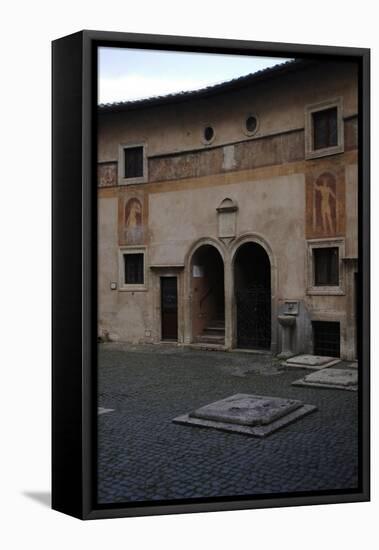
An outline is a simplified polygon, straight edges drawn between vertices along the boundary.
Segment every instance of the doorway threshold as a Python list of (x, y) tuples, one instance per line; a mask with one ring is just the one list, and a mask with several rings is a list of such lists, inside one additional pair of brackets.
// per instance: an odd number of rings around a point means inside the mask
[(229, 350), (225, 345), (221, 344), (201, 343), (192, 343), (188, 344), (184, 344), (187, 346), (193, 349), (203, 350), (216, 351), (229, 351)]
[(249, 354), (262, 355), (273, 355), (275, 354), (271, 351), (269, 350), (253, 349), (241, 348), (232, 348), (228, 351), (232, 352), (245, 353)]

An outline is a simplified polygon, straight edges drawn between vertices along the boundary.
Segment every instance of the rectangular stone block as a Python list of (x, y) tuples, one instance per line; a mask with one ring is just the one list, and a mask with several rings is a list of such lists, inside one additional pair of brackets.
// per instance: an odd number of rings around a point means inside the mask
[(292, 385), (301, 386), (321, 387), (333, 389), (342, 389), (352, 391), (357, 391), (358, 387), (358, 372), (356, 369), (328, 368), (321, 371), (310, 374), (303, 378), (292, 383)]
[(303, 354), (291, 358), (286, 361), (283, 365), (287, 366), (314, 369), (323, 369), (336, 364), (340, 363), (340, 359), (333, 357), (319, 356), (308, 354)]
[(303, 403), (294, 400), (268, 397), (244, 394), (237, 394), (235, 395), (200, 408), (190, 414), (190, 416), (207, 420), (211, 420), (252, 426), (261, 425), (266, 425), (282, 417), (300, 407)]
[(175, 418), (172, 422), (197, 427), (212, 428), (224, 431), (238, 433), (258, 437), (264, 437), (310, 413), (316, 410), (316, 406), (304, 404), (300, 401), (291, 399), (245, 394), (237, 394), (227, 398), (199, 408), (192, 412)]

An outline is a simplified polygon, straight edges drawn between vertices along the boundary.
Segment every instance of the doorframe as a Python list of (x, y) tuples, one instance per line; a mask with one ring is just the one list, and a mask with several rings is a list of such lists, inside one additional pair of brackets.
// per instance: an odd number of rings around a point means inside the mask
[(192, 288), (191, 284), (192, 274), (192, 263), (193, 257), (199, 248), (205, 245), (213, 246), (220, 254), (223, 262), (224, 274), (224, 298), (225, 320), (225, 345), (227, 345), (227, 329), (228, 325), (227, 314), (227, 282), (228, 252), (224, 243), (211, 237), (204, 237), (194, 241), (186, 255), (185, 261), (184, 294), (183, 300), (184, 308), (184, 343), (191, 344), (193, 340), (192, 327)]
[(184, 343), (184, 322), (183, 299), (184, 293), (183, 276), (184, 264), (175, 265), (156, 265), (150, 266), (152, 273), (152, 284), (154, 296), (152, 303), (153, 310), (152, 314), (154, 329), (153, 339), (155, 343), (166, 343), (162, 338), (162, 322), (161, 299), (161, 290), (160, 279), (163, 277), (176, 277), (177, 281), (177, 304), (178, 326), (178, 331), (177, 343)]
[(345, 280), (345, 314), (343, 328), (341, 325), (341, 358), (349, 361), (353, 361), (357, 360), (357, 322), (356, 311), (357, 287), (355, 281), (355, 277), (358, 276), (358, 259), (354, 257), (347, 257), (343, 259)]
[(231, 343), (231, 347), (237, 348), (237, 309), (235, 295), (235, 261), (239, 248), (243, 245), (249, 243), (260, 245), (266, 252), (270, 263), (271, 285), (271, 338), (270, 351), (275, 354), (278, 350), (278, 325), (277, 316), (278, 300), (277, 295), (278, 273), (277, 263), (271, 247), (267, 241), (259, 234), (255, 233), (248, 233), (240, 236), (234, 241), (231, 249), (230, 264), (230, 286), (231, 312), (232, 320), (231, 324), (232, 328)]
[[(178, 277), (174, 275), (175, 276), (169, 276), (165, 275), (160, 277), (160, 303), (161, 333), (161, 341), (164, 342), (168, 341), (169, 342), (178, 342), (178, 324), (179, 317), (178, 313), (179, 309), (178, 298)], [(163, 295), (163, 282), (169, 279), (175, 281), (176, 301), (176, 309), (175, 313), (176, 319), (175, 338), (163, 338), (164, 320), (164, 310), (163, 306), (164, 302)]]

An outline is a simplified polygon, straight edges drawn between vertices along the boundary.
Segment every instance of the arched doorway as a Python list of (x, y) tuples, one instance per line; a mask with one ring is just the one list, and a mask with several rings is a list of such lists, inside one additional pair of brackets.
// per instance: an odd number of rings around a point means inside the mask
[(234, 287), (235, 291), (237, 347), (252, 349), (270, 349), (271, 345), (271, 268), (269, 256), (263, 247), (255, 242), (246, 242), (239, 247), (236, 253), (234, 261)]
[(199, 247), (191, 257), (190, 269), (192, 341), (202, 343), (223, 345), (225, 341), (225, 319), (224, 274), (224, 262), (222, 256), (215, 246), (208, 244), (204, 244)]

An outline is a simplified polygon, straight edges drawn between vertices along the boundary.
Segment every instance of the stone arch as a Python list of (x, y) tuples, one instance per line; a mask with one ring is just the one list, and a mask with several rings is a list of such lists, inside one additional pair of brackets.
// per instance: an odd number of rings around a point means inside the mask
[(232, 245), (230, 254), (231, 286), (230, 292), (232, 299), (232, 323), (232, 346), (236, 348), (237, 342), (237, 314), (236, 293), (235, 264), (238, 253), (244, 246), (250, 243), (261, 247), (266, 254), (269, 262), (270, 276), (269, 282), (270, 286), (270, 294), (271, 298), (270, 302), (271, 334), (271, 341), (270, 348), (272, 352), (277, 352), (277, 266), (275, 256), (270, 245), (262, 235), (255, 233), (248, 233), (242, 235), (235, 240)]
[[(185, 258), (185, 342), (190, 343), (194, 341), (211, 317), (217, 313), (217, 304), (223, 309), (223, 318), (225, 309), (225, 264), (227, 256), (227, 250), (224, 244), (216, 239), (209, 237), (204, 237), (194, 242), (188, 251)], [(206, 257), (206, 253), (207, 247), (212, 257), (210, 264), (204, 266), (204, 272), (198, 272), (194, 278), (193, 266), (197, 255), (205, 254), (205, 264), (207, 264)], [(207, 307), (202, 314), (203, 318), (196, 322), (195, 317), (198, 316), (204, 299)], [(211, 294), (215, 294), (215, 288), (206, 288), (207, 284), (215, 287), (215, 279), (212, 280), (212, 276), (219, 280), (219, 286), (217, 289), (217, 298)], [(208, 270), (211, 264), (216, 272), (211, 276), (208, 272)], [(207, 295), (208, 290), (212, 290), (212, 292)], [(199, 280), (195, 281), (198, 275)], [(221, 307), (221, 299), (223, 303)]]
[(225, 262), (226, 257), (227, 253), (227, 248), (222, 242), (217, 239), (210, 237), (204, 237), (195, 241), (190, 247), (186, 255), (185, 260), (185, 266), (187, 269), (191, 262), (192, 258), (194, 254), (201, 246), (206, 245), (210, 245), (215, 247), (218, 251)]
[(267, 240), (261, 235), (257, 233), (247, 233), (239, 236), (233, 243), (231, 251), (231, 260), (233, 264), (235, 257), (237, 251), (240, 247), (242, 245), (250, 242), (258, 244), (263, 247), (269, 257), (272, 268), (276, 270), (276, 261), (271, 247)]
[(232, 199), (229, 197), (225, 197), (221, 202), (217, 208), (217, 211), (221, 212), (228, 211), (233, 211), (231, 212), (238, 210), (238, 206), (236, 202)]

